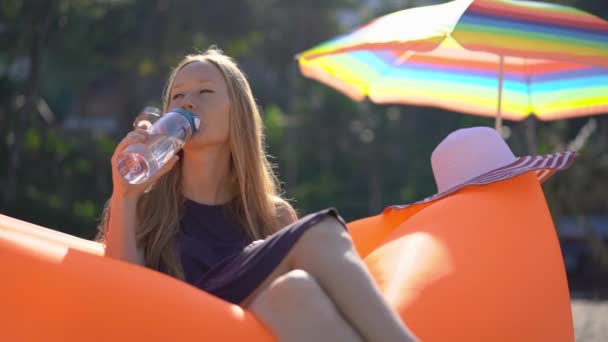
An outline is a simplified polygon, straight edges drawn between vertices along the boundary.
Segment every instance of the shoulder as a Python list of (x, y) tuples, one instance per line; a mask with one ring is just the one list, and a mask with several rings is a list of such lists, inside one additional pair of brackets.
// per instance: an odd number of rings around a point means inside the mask
[(298, 219), (297, 214), (293, 207), (285, 200), (279, 197), (274, 197), (273, 202), (275, 207), (276, 217), (280, 228), (284, 227), (294, 222)]

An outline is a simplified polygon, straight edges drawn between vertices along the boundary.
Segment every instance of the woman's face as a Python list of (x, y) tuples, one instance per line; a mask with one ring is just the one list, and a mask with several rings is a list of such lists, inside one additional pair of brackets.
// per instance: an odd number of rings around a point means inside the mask
[(218, 67), (210, 62), (202, 61), (194, 61), (183, 67), (175, 77), (170, 93), (169, 109), (180, 107), (192, 112), (200, 121), (200, 128), (183, 148), (190, 148), (198, 146), (221, 145), (228, 143), (229, 131), (229, 116), (230, 104), (227, 86), (223, 76)]

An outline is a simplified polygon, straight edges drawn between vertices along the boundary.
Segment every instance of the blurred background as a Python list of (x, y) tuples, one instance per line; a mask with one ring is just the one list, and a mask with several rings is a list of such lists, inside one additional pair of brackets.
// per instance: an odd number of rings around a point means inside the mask
[[(294, 55), (321, 42), (351, 30), (381, 15), (405, 8), (446, 2), (426, 0), (245, 0), (209, 1), (196, 0), (1, 0), (0, 9), (0, 213), (91, 240), (94, 236), (103, 205), (111, 193), (110, 157), (116, 145), (131, 128), (132, 118), (145, 106), (160, 106), (161, 94), (168, 72), (184, 55), (216, 45), (238, 61), (247, 74), (264, 117), (268, 147), (286, 195), (301, 215), (329, 206), (337, 207), (347, 221), (378, 213), (384, 206), (414, 202), (436, 192), (429, 159), (433, 149), (451, 130), (480, 125), (493, 127), (495, 120), (428, 107), (375, 105), (369, 102), (354, 102), (339, 92), (300, 75)], [(580, 299), (573, 307), (579, 340), (592, 340), (592, 329), (602, 329), (596, 321), (608, 321), (608, 308), (595, 305), (608, 296), (608, 115), (544, 122), (532, 118), (521, 122), (505, 121), (507, 141), (516, 155), (574, 149), (580, 153), (571, 169), (557, 174), (543, 186), (559, 234), (573, 298)], [(572, 5), (608, 20), (608, 8), (604, 0), (550, 0), (546, 2)], [(532, 140), (529, 135), (531, 124), (536, 134)]]

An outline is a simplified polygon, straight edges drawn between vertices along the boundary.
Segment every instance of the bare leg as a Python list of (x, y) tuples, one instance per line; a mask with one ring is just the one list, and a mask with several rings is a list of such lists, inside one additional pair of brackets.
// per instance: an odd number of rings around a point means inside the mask
[(252, 301), (278, 277), (290, 270), (300, 269), (310, 273), (319, 284), (349, 325), (366, 341), (412, 341), (417, 339), (410, 333), (396, 313), (386, 303), (354, 248), (350, 237), (341, 224), (335, 218), (327, 218), (311, 228), (302, 236), (279, 266), (252, 295), (241, 304), (245, 306)]
[(341, 316), (332, 302), (312, 276), (303, 270), (293, 270), (281, 276), (275, 280), (254, 299), (249, 308), (274, 334), (280, 342), (336, 341), (353, 342), (362, 341), (355, 331)]

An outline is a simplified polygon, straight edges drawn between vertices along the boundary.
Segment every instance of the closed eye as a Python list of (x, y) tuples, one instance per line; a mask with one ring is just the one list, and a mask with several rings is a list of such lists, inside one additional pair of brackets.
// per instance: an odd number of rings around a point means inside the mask
[[(201, 89), (199, 92), (199, 94), (208, 93), (214, 93), (214, 91), (209, 89)], [(176, 100), (179, 97), (183, 97), (184, 95), (180, 93), (177, 93), (173, 95), (172, 100)]]

